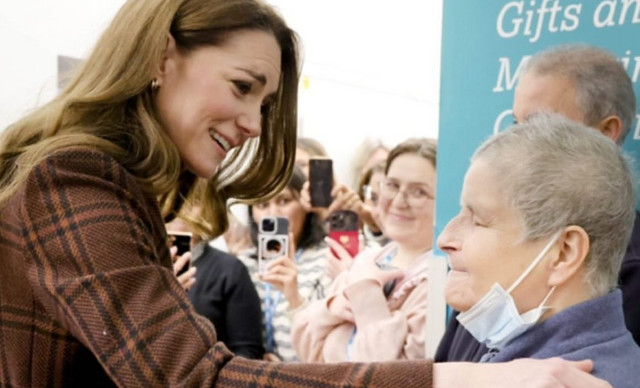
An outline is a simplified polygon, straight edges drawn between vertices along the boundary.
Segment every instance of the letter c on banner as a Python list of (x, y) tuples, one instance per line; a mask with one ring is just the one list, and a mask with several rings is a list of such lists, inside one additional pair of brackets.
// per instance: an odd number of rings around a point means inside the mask
[[(506, 128), (507, 126), (502, 124), (504, 120), (507, 116), (511, 116), (513, 112), (512, 109), (507, 109), (499, 114), (496, 119), (494, 123), (493, 134), (497, 134), (502, 130)], [(511, 122), (510, 121), (509, 125), (513, 123)]]

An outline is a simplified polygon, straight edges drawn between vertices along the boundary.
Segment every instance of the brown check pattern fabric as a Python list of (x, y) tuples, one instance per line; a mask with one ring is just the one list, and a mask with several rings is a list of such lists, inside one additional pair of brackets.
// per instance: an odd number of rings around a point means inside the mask
[(156, 201), (143, 193), (133, 176), (110, 157), (94, 149), (74, 148), (58, 152), (47, 158), (33, 169), (27, 182), (0, 212), (0, 387), (163, 387), (167, 386), (188, 387), (404, 387), (431, 387), (431, 365), (429, 361), (399, 362), (372, 364), (294, 364), (251, 361), (233, 356), (222, 343), (217, 342), (214, 328), (207, 319), (197, 315), (172, 272), (165, 231)]

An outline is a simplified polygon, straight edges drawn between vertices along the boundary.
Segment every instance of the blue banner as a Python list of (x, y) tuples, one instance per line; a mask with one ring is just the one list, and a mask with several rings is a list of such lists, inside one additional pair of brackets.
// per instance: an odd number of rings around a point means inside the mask
[[(511, 112), (514, 91), (522, 65), (532, 54), (559, 43), (585, 43), (607, 49), (618, 57), (632, 79), (636, 96), (640, 97), (638, 81), (640, 74), (640, 0), (539, 0), (517, 1), (491, 0), (444, 0), (443, 15), (440, 116), (435, 236), (440, 234), (446, 224), (459, 210), (459, 199), (464, 175), (473, 151), (489, 136), (513, 123)], [(636, 112), (636, 119), (623, 147), (634, 157), (637, 165), (640, 160), (640, 126)]]

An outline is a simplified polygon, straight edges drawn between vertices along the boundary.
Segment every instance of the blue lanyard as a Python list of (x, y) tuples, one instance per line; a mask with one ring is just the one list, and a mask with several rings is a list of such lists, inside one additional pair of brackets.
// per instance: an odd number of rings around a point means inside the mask
[(276, 312), (276, 308), (280, 301), (282, 296), (281, 292), (272, 288), (271, 284), (267, 283), (265, 285), (265, 321), (266, 343), (266, 351), (269, 353), (274, 353), (276, 346), (274, 334), (274, 327), (273, 322)]
[[(265, 290), (265, 323), (266, 345), (266, 353), (274, 353), (276, 348), (275, 333), (275, 327), (273, 323), (276, 313), (277, 306), (280, 304), (282, 297), (282, 292), (273, 288), (271, 284), (267, 283), (264, 284)], [(295, 252), (294, 262), (298, 262), (302, 254), (303, 250), (299, 249)]]
[(354, 328), (347, 345), (347, 350), (346, 359), (347, 361), (351, 361), (353, 349), (353, 345), (357, 331), (357, 327), (355, 325)]
[[(351, 361), (353, 349), (353, 346), (357, 332), (357, 328), (354, 324), (354, 329), (350, 336), (348, 341), (347, 348), (346, 360)], [(377, 262), (377, 265), (381, 268), (388, 266), (396, 254), (396, 248), (386, 255), (381, 261)]]
[(397, 249), (393, 249), (392, 251), (387, 254), (384, 258), (377, 263), (378, 266), (383, 269), (388, 266), (395, 256), (396, 254)]

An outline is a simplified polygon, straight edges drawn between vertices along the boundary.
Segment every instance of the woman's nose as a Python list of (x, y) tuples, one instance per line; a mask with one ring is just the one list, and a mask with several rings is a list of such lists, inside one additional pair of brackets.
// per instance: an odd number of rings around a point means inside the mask
[(459, 229), (456, 217), (446, 225), (444, 229), (439, 236), (437, 240), (437, 245), (440, 250), (448, 254), (452, 252), (456, 251), (460, 249), (460, 240), (458, 237)]
[(391, 202), (392, 206), (394, 206), (398, 208), (402, 208), (407, 207), (409, 206), (407, 197), (406, 193), (402, 190), (398, 190), (398, 191), (393, 198)]
[(236, 120), (236, 123), (241, 132), (244, 137), (249, 138), (259, 137), (261, 133), (262, 121), (261, 107), (259, 104), (257, 107), (253, 106), (250, 107), (244, 112), (239, 115)]

